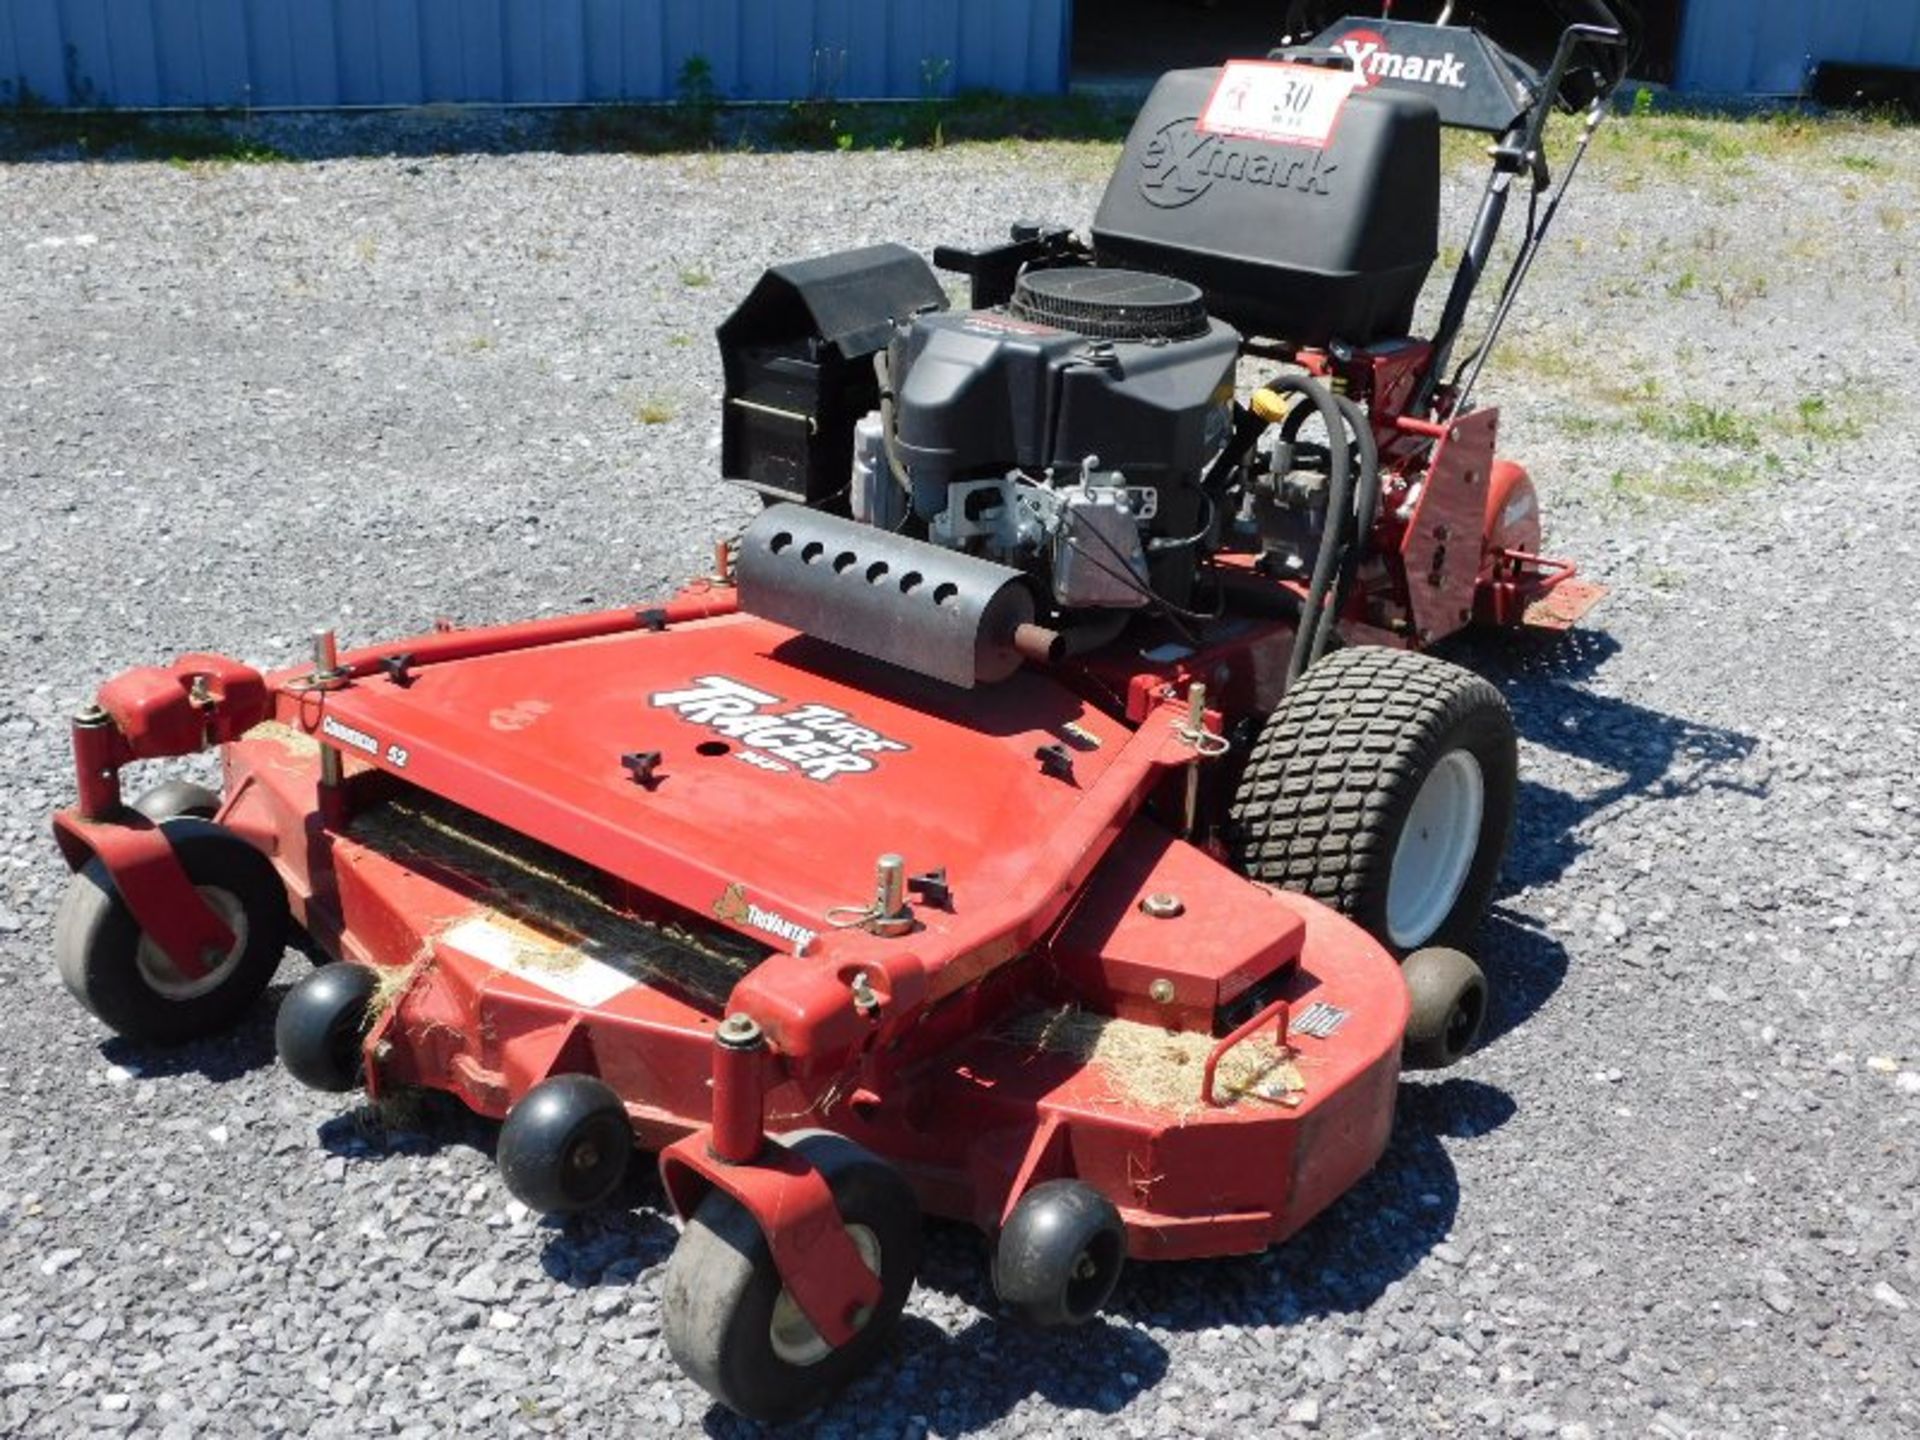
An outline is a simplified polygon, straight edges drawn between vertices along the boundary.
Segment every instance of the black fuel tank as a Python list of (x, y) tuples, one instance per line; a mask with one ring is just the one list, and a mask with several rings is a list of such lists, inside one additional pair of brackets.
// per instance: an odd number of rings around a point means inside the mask
[(1416, 300), (1438, 250), (1439, 120), (1432, 102), (1418, 96), (1364, 88), (1350, 96), (1324, 148), (1201, 132), (1198, 123), (1223, 74), (1216, 68), (1172, 72), (1160, 80), (1136, 122), (1096, 217), (1093, 234), (1099, 260), (1185, 278), (1206, 290), (1209, 310), (1245, 333), (1316, 346), (1338, 339), (1357, 344), (1408, 333)]

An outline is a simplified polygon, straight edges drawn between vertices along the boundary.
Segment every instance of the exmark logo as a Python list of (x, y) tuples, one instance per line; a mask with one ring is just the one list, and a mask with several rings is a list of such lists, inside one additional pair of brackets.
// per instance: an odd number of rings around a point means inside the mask
[(1193, 204), (1221, 182), (1279, 189), (1291, 189), (1312, 195), (1331, 195), (1327, 182), (1340, 167), (1326, 161), (1324, 151), (1316, 149), (1292, 153), (1276, 153), (1277, 147), (1253, 145), (1199, 130), (1197, 117), (1190, 117), (1167, 124), (1148, 141), (1141, 155), (1141, 194), (1149, 203), (1166, 210)]
[(1384, 78), (1461, 90), (1468, 89), (1464, 63), (1453, 50), (1440, 57), (1401, 56), (1390, 51), (1384, 38), (1376, 31), (1356, 30), (1343, 38), (1334, 48), (1351, 59), (1362, 85), (1369, 86)]
[(817, 782), (828, 782), (841, 775), (873, 772), (878, 754), (909, 751), (910, 747), (855, 722), (848, 714), (824, 705), (806, 704), (786, 708), (784, 699), (722, 676), (697, 677), (690, 688), (653, 694), (650, 704), (674, 711), (684, 719), (739, 742), (735, 757), (760, 769), (782, 773), (796, 771)]

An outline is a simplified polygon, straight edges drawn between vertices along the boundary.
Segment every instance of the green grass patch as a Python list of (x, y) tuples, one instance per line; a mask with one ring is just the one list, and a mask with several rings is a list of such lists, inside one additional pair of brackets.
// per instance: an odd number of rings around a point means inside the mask
[(26, 105), (0, 111), (0, 161), (29, 161), (76, 150), (83, 159), (161, 161), (183, 168), (192, 166), (279, 163), (291, 157), (259, 139), (243, 119), (233, 115), (210, 114), (185, 117), (143, 115), (117, 111), (59, 112)]
[(1636, 504), (1655, 502), (1702, 504), (1722, 500), (1758, 488), (1783, 470), (1778, 458), (1770, 454), (1763, 457), (1726, 460), (1684, 459), (1674, 464), (1649, 471), (1616, 470), (1609, 480), (1609, 490), (1618, 498)]
[(1730, 408), (1690, 402), (1669, 409), (1644, 411), (1639, 417), (1640, 428), (1646, 433), (1669, 443), (1751, 450), (1760, 446), (1761, 428), (1751, 419)]
[[(1593, 143), (1593, 159), (1617, 187), (1637, 191), (1652, 179), (1737, 180), (1762, 175), (1769, 166), (1825, 161), (1841, 170), (1858, 174), (1883, 174), (1895, 168), (1891, 160), (1861, 148), (1859, 142), (1890, 133), (1900, 122), (1892, 115), (1824, 114), (1789, 109), (1760, 115), (1733, 115), (1653, 106), (1649, 103), (1608, 119)], [(1578, 119), (1560, 116), (1548, 134), (1557, 154), (1572, 142)]]

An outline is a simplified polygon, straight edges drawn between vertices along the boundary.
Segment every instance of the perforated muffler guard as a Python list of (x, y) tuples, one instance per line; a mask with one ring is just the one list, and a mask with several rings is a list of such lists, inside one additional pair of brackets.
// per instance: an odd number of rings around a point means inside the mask
[(740, 609), (844, 648), (966, 689), (1007, 679), (1022, 663), (1014, 645), (1015, 631), (1034, 618), (1034, 600), (1023, 575), (1011, 568), (796, 505), (784, 504), (767, 508), (742, 535), (737, 571)]

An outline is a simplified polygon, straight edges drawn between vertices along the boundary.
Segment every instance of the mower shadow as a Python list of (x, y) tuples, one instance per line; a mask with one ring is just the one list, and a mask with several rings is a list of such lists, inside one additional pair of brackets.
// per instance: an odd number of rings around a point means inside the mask
[(98, 1050), (105, 1062), (131, 1072), (138, 1079), (168, 1079), (192, 1074), (213, 1083), (229, 1083), (275, 1063), (274, 1023), (280, 1001), (291, 985), (292, 980), (273, 983), (236, 1028), (224, 1034), (178, 1046), (148, 1046), (114, 1035), (101, 1041)]
[[(994, 1427), (1026, 1401), (1036, 1398), (1055, 1408), (1090, 1415), (1114, 1415), (1163, 1379), (1169, 1366), (1166, 1349), (1138, 1327), (1103, 1318), (1067, 1331), (1038, 1331), (995, 1317), (990, 1296), (955, 1335), (916, 1315), (905, 1316), (887, 1352), (874, 1367), (821, 1410), (790, 1425), (768, 1429), (713, 1405), (704, 1416), (703, 1429), (716, 1440), (747, 1440), (768, 1435), (853, 1440), (875, 1434), (912, 1433), (910, 1416), (943, 1435), (963, 1436)], [(967, 1268), (980, 1271), (977, 1241), (956, 1226), (930, 1225), (928, 1268), (945, 1268), (940, 1256), (972, 1251)]]
[(1584, 688), (1585, 683), (1622, 647), (1604, 632), (1577, 630), (1556, 637), (1500, 636), (1496, 641), (1473, 636), (1449, 648), (1449, 656), (1488, 678), (1504, 692), (1523, 740), (1570, 758), (1592, 773), (1592, 783), (1577, 792), (1522, 778), (1514, 836), (1503, 876), (1502, 894), (1521, 891), (1557, 880), (1586, 848), (1580, 827), (1628, 798), (1673, 802), (1709, 789), (1732, 789), (1756, 795), (1765, 789), (1727, 776), (1758, 746), (1753, 736), (1688, 720)]
[(454, 1097), (437, 1091), (409, 1090), (391, 1094), (377, 1102), (342, 1095), (343, 1102), (352, 1099), (352, 1107), (322, 1122), (316, 1129), (321, 1145), (331, 1154), (350, 1161), (379, 1161), (402, 1155), (423, 1156), (462, 1146), (493, 1160), (499, 1125), (475, 1114)]
[[(579, 1215), (544, 1217), (539, 1223), (541, 1267), (551, 1279), (578, 1288), (631, 1284), (643, 1271), (665, 1262), (679, 1235), (651, 1158), (637, 1154), (620, 1186), (603, 1208)], [(352, 1162), (381, 1161), (400, 1155), (423, 1156), (462, 1146), (492, 1161), (496, 1153), (500, 1124), (474, 1113), (454, 1097), (433, 1091), (408, 1091), (379, 1104), (361, 1102), (317, 1127), (322, 1148)], [(499, 1204), (504, 1207), (510, 1198), (502, 1185)]]
[[(1411, 1273), (1452, 1230), (1460, 1194), (1456, 1171), (1443, 1141), (1473, 1139), (1499, 1129), (1518, 1108), (1506, 1091), (1480, 1081), (1458, 1077), (1441, 1080), (1402, 1082), (1388, 1149), (1372, 1171), (1290, 1241), (1258, 1256), (1131, 1268), (1112, 1307), (1143, 1323), (1180, 1330), (1232, 1326), (1244, 1331), (1289, 1325), (1307, 1318), (1354, 1313), (1372, 1307), (1391, 1285)], [(1266, 1338), (1252, 1333), (1241, 1338), (1242, 1345), (1266, 1345)]]
[(1486, 1048), (1520, 1026), (1542, 1008), (1563, 983), (1570, 963), (1566, 949), (1534, 920), (1509, 907), (1495, 906), (1483, 921), (1473, 951), (1489, 980), (1490, 1002), (1477, 1047)]
[[(1389, 1148), (1371, 1173), (1291, 1241), (1259, 1256), (1128, 1267), (1104, 1320), (1079, 1330), (1042, 1332), (999, 1317), (988, 1277), (988, 1248), (978, 1233), (957, 1224), (930, 1223), (920, 1289), (945, 1297), (935, 1307), (974, 1312), (956, 1335), (915, 1316), (904, 1321), (891, 1358), (792, 1434), (857, 1436), (873, 1432), (874, 1416), (910, 1412), (943, 1434), (964, 1435), (990, 1428), (1031, 1398), (1090, 1415), (1112, 1415), (1165, 1378), (1170, 1360), (1153, 1332), (1234, 1329), (1233, 1347), (1266, 1348), (1279, 1341), (1271, 1331), (1311, 1317), (1354, 1313), (1375, 1304), (1392, 1284), (1412, 1271), (1451, 1232), (1460, 1197), (1457, 1177), (1442, 1140), (1484, 1136), (1506, 1122), (1517, 1108), (1505, 1092), (1477, 1080), (1457, 1079), (1403, 1083)], [(705, 1419), (709, 1435), (735, 1440), (762, 1433), (716, 1407)]]

